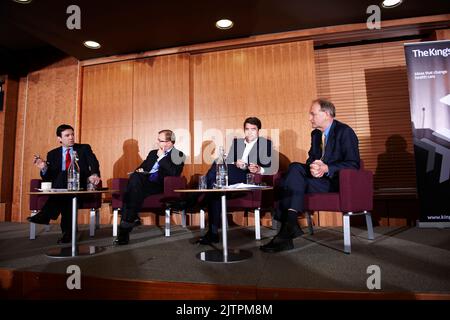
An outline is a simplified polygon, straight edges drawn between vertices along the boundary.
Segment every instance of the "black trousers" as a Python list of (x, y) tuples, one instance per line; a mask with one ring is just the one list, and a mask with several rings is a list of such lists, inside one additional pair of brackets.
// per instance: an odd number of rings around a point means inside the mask
[[(216, 193), (208, 193), (205, 200), (208, 204), (209, 231), (214, 233), (218, 233), (218, 230), (221, 225), (221, 199), (220, 194)], [(246, 183), (246, 174), (250, 172), (247, 170), (242, 170), (238, 168), (233, 164), (228, 164), (228, 181), (229, 185), (239, 183)], [(212, 188), (215, 182), (216, 178), (216, 165), (213, 163), (207, 174), (207, 180), (208, 188)]]
[[(49, 219), (56, 220), (61, 213), (61, 219), (60, 226), (63, 233), (72, 231), (72, 196), (61, 196), (50, 196), (41, 211), (43, 215), (47, 216)], [(57, 175), (52, 182), (53, 188), (67, 188), (67, 175), (66, 171), (61, 171)], [(80, 179), (80, 185), (82, 182)]]
[(135, 220), (139, 218), (139, 213), (145, 198), (151, 195), (156, 194), (164, 192), (163, 185), (157, 182), (151, 182), (148, 180), (149, 176), (139, 173), (134, 172), (129, 178), (126, 192), (124, 196), (124, 202), (122, 210), (121, 226), (130, 228), (129, 223), (133, 224)]
[(61, 213), (61, 219), (60, 226), (63, 233), (67, 232), (71, 232), (72, 224), (72, 197), (68, 196), (50, 196), (49, 198), (41, 210), (42, 214), (55, 221)]
[(305, 164), (295, 162), (295, 163), (290, 164), (288, 171), (281, 181), (281, 198), (279, 202), (276, 219), (283, 222), (286, 221), (286, 213), (288, 209), (293, 209), (299, 212), (304, 212), (304, 197), (305, 193), (333, 192), (336, 188), (332, 180), (325, 176), (321, 178), (316, 178), (312, 177), (308, 166)]

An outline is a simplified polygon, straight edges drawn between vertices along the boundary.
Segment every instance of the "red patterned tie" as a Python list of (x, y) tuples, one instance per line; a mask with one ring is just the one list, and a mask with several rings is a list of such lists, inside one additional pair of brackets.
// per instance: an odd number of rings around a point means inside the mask
[(66, 171), (67, 171), (71, 163), (70, 149), (69, 147), (66, 151), (65, 164)]

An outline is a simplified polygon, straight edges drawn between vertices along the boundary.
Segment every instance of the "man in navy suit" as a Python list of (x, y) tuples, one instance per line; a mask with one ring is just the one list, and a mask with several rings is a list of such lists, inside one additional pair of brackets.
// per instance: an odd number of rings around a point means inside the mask
[(297, 214), (303, 211), (303, 201), (305, 193), (324, 192), (330, 192), (337, 191), (339, 186), (339, 170), (346, 168), (360, 169), (360, 158), (358, 146), (358, 139), (352, 128), (345, 124), (334, 119), (336, 114), (335, 107), (332, 103), (323, 99), (318, 99), (313, 101), (310, 111), (310, 119), (313, 130), (311, 134), (311, 146), (306, 164), (296, 163), (290, 164), (288, 171), (281, 183), (282, 195), (276, 218), (282, 222), (280, 232), (268, 243), (259, 248), (265, 252), (275, 252), (293, 249), (293, 239), (304, 233), (297, 222)]
[[(259, 131), (261, 128), (261, 121), (255, 117), (250, 117), (244, 120), (244, 129), (245, 139), (234, 139), (231, 147), (226, 159), (228, 171), (228, 184), (246, 183), (246, 176), (248, 173), (259, 174), (273, 174), (278, 168), (278, 162), (272, 159), (273, 152), (271, 141), (259, 136)], [(220, 196), (216, 194), (208, 194), (205, 201), (208, 202), (209, 225), (207, 234), (196, 241), (205, 245), (219, 242), (218, 230), (221, 224), (221, 207)], [(214, 162), (207, 174), (207, 178), (208, 188), (212, 188), (216, 178), (216, 165)]]
[[(65, 124), (61, 124), (56, 131), (57, 138), (61, 146), (48, 152), (46, 161), (37, 156), (35, 156), (34, 163), (40, 170), (40, 174), (43, 181), (52, 182), (52, 188), (67, 188), (67, 170), (73, 158), (73, 152), (76, 151), (80, 170), (80, 188), (86, 188), (87, 180), (97, 185), (100, 181), (99, 163), (89, 144), (76, 144), (72, 126)], [(64, 196), (51, 196), (42, 209), (38, 214), (27, 218), (28, 221), (40, 224), (48, 224), (50, 219), (56, 220), (61, 212), (61, 223), (62, 237), (57, 242), (67, 243), (71, 242), (71, 230), (72, 219), (71, 198)]]
[(130, 175), (126, 192), (124, 196), (124, 204), (122, 210), (122, 216), (117, 239), (113, 240), (115, 245), (126, 245), (129, 241), (129, 234), (135, 225), (140, 224), (139, 213), (143, 202), (145, 198), (153, 194), (163, 193), (164, 189), (164, 178), (167, 176), (180, 176), (184, 167), (185, 155), (174, 147), (175, 141), (175, 134), (170, 130), (161, 130), (158, 134), (157, 142), (158, 149), (150, 151), (145, 161)]

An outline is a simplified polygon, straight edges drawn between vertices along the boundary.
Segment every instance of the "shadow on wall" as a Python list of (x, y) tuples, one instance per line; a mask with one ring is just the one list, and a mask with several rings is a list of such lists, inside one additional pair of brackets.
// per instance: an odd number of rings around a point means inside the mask
[[(366, 89), (370, 130), (370, 136), (365, 145), (361, 145), (362, 158), (365, 158), (364, 150), (372, 150), (371, 152), (379, 154), (374, 181), (375, 189), (386, 188), (414, 188), (416, 184), (414, 158), (412, 154), (412, 135), (407, 74), (406, 67), (402, 66), (370, 69), (365, 70)], [(384, 153), (382, 149), (381, 141), (385, 141)]]
[(385, 152), (378, 155), (376, 171), (374, 177), (374, 189), (387, 188), (403, 188), (414, 187), (414, 181), (410, 181), (410, 179), (399, 179), (396, 173), (404, 171), (404, 168), (413, 169), (415, 165), (414, 157), (413, 154), (407, 151), (407, 141), (400, 135), (395, 135), (389, 136), (385, 143)]
[(119, 159), (115, 163), (113, 167), (113, 178), (128, 178), (128, 172), (135, 170), (143, 161), (139, 153), (139, 148), (138, 141), (134, 139), (126, 139), (123, 144), (123, 153)]

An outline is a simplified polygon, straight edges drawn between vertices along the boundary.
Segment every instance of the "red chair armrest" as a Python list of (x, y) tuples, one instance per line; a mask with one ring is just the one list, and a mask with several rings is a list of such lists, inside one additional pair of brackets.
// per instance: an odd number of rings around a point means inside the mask
[(167, 198), (177, 198), (181, 196), (181, 194), (173, 191), (173, 190), (178, 189), (186, 189), (187, 181), (185, 177), (183, 176), (166, 176), (164, 179), (164, 197)]
[(112, 189), (115, 190), (119, 190), (118, 192), (112, 193), (112, 208), (116, 209), (117, 208), (121, 208), (123, 204), (123, 197), (127, 187), (128, 179), (124, 178), (113, 178), (112, 181)]
[(365, 170), (343, 169), (339, 173), (339, 184), (340, 188), (339, 192), (340, 196), (341, 210), (348, 212), (355, 212), (367, 210), (368, 211), (373, 209), (373, 175), (371, 171)]

